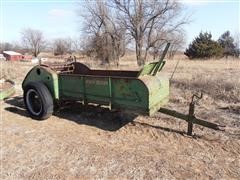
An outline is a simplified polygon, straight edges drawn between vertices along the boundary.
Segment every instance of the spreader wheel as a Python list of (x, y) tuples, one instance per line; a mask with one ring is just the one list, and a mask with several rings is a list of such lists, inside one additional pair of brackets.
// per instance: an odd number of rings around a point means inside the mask
[(48, 89), (43, 83), (37, 82), (32, 82), (28, 84), (27, 84), (25, 88), (24, 89), (24, 102), (27, 110), (30, 115), (33, 119), (42, 120), (49, 118), (52, 115), (53, 111), (53, 99)]

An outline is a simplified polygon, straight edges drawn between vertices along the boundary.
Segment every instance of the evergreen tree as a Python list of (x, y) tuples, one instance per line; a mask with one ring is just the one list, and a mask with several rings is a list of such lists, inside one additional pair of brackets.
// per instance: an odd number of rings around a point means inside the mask
[(192, 43), (189, 44), (189, 46), (184, 53), (187, 56), (191, 59), (200, 58), (205, 58), (203, 59), (214, 57), (221, 57), (223, 53), (223, 49), (216, 41), (212, 40), (212, 36), (211, 33), (204, 32), (206, 33), (201, 32), (198, 37), (195, 38)]
[(224, 50), (224, 56), (226, 57), (230, 56), (234, 56), (236, 53), (236, 46), (234, 44), (234, 38), (232, 37), (231, 36), (229, 31), (227, 31), (223, 33), (218, 40), (218, 42)]

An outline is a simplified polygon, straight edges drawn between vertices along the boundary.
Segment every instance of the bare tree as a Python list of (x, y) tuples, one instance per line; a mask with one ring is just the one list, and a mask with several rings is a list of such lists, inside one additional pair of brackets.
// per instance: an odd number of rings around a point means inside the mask
[(21, 32), (22, 38), (22, 42), (24, 47), (30, 50), (33, 55), (33, 56), (37, 57), (38, 54), (46, 47), (46, 43), (44, 39), (43, 33), (41, 31), (33, 29), (27, 28), (29, 29), (25, 29)]
[(144, 64), (146, 60), (147, 55), (150, 49), (155, 49), (160, 46), (163, 42), (167, 40), (165, 36), (179, 31), (183, 25), (187, 23), (187, 18), (182, 16), (182, 8), (180, 3), (174, 0), (119, 0), (111, 0), (108, 4), (109, 7), (113, 7), (117, 12), (117, 19), (119, 23), (125, 27), (128, 34), (134, 39), (135, 43), (136, 55), (137, 61), (140, 66)]
[(90, 48), (88, 52), (95, 53), (95, 55), (105, 63), (109, 63), (112, 61), (118, 64), (119, 58), (124, 55), (125, 51), (125, 28), (123, 28), (117, 23), (116, 19), (113, 15), (112, 9), (108, 7), (106, 1), (97, 1), (93, 3), (86, 0), (86, 9), (88, 13), (82, 16), (85, 18), (85, 28), (84, 30), (88, 38), (92, 42), (88, 43), (86, 47)]
[(174, 35), (170, 42), (171, 42), (172, 45), (171, 46), (169, 50), (169, 58), (172, 59), (173, 59), (177, 52), (181, 50), (183, 50), (185, 43), (186, 43), (185, 39), (185, 35), (183, 32), (182, 34), (178, 34)]
[(12, 44), (7, 42), (2, 42), (4, 43), (0, 43), (0, 53), (3, 53), (3, 51), (12, 50), (13, 49), (13, 45)]
[(77, 37), (71, 40), (72, 41), (71, 44), (72, 44), (71, 47), (72, 51), (77, 53), (81, 53), (82, 49), (83, 41), (80, 37)]
[(53, 43), (53, 47), (54, 55), (63, 55), (67, 53), (72, 53), (72, 40), (69, 38), (64, 39), (62, 38), (58, 38), (60, 39), (55, 39)]
[(235, 57), (237, 57), (237, 59), (240, 55), (240, 33), (238, 32), (236, 33), (235, 33), (234, 37), (235, 51)]

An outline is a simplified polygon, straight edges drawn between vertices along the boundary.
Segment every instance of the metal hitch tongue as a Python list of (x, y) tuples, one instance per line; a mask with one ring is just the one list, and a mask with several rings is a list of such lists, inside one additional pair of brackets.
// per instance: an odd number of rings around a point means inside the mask
[(193, 126), (193, 124), (192, 120), (195, 116), (194, 114), (195, 108), (195, 104), (199, 102), (202, 98), (203, 97), (203, 93), (201, 92), (200, 96), (197, 94), (193, 94), (191, 100), (190, 105), (189, 103), (189, 108), (188, 121), (188, 125), (187, 134), (190, 136), (192, 136)]
[(216, 130), (222, 131), (226, 130), (224, 128), (225, 126), (203, 120), (195, 117), (194, 110), (195, 112), (195, 105), (201, 98), (202, 100), (203, 94), (201, 93), (200, 95), (194, 94), (193, 95), (191, 101), (189, 105), (189, 111), (188, 115), (183, 114), (173, 110), (170, 110), (166, 108), (160, 108), (159, 112), (172, 116), (176, 118), (178, 118), (187, 121), (188, 123), (187, 135), (192, 136), (193, 128), (193, 124), (197, 124), (208, 128)]

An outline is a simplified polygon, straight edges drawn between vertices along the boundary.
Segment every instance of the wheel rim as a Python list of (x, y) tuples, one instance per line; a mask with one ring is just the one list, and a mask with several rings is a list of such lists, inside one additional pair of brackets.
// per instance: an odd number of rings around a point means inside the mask
[(26, 94), (26, 100), (27, 106), (31, 113), (36, 116), (40, 115), (40, 114), (42, 111), (42, 102), (36, 90), (32, 89), (29, 89)]

